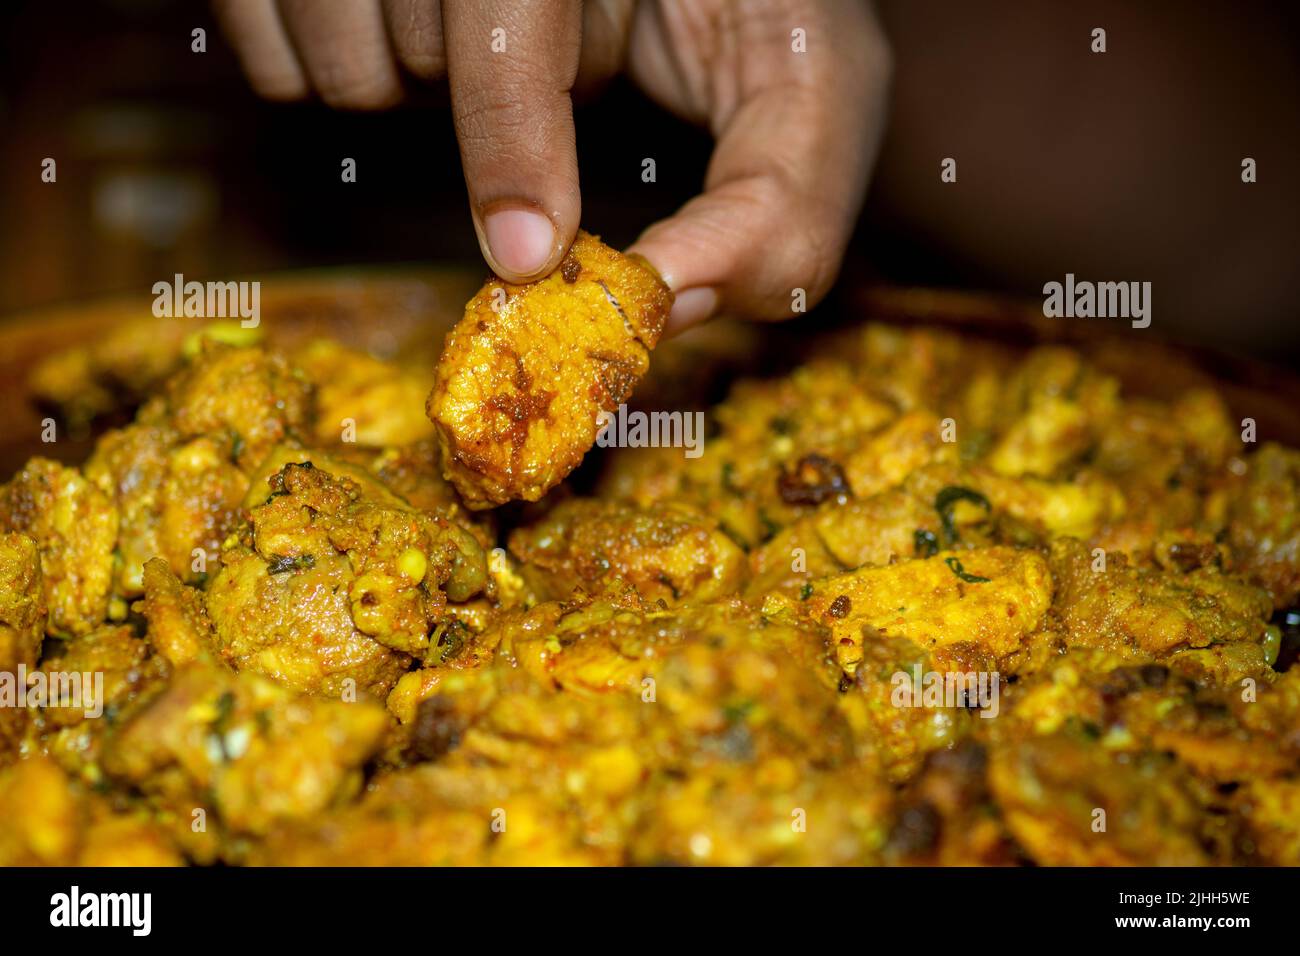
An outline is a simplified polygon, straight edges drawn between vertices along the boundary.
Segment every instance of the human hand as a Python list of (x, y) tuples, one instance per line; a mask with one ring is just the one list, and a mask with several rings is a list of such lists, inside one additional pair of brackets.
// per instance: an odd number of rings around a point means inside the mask
[(653, 99), (689, 121), (708, 124), (717, 141), (701, 195), (645, 231), (630, 250), (647, 257), (677, 294), (667, 334), (681, 331), (722, 311), (750, 318), (775, 319), (791, 316), (795, 289), (803, 289), (809, 306), (824, 295), (834, 280), (865, 191), (882, 132), (891, 59), (887, 42), (865, 0), (530, 0), (216, 0), (216, 10), (256, 91), (272, 99), (297, 100), (315, 91), (332, 107), (370, 109), (390, 106), (402, 98), (401, 70), (423, 80), (447, 77), (475, 228), (487, 263), (506, 281), (526, 282), (553, 271), (574, 239), (581, 213), (571, 92), (624, 70)]

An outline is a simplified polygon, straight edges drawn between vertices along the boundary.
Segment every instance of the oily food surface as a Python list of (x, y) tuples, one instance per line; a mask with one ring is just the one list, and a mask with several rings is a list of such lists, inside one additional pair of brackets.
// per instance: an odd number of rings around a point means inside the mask
[[(708, 414), (711, 430), (698, 458), (675, 448), (602, 449), (600, 481), (590, 495), (557, 489), (537, 505), (508, 514), (477, 511), (443, 474), (438, 434), (407, 402), (432, 386), (427, 365), (389, 364), (324, 341), (277, 352), (220, 331), (197, 340), (124, 426), (105, 433), (82, 466), (35, 458), (0, 488), (0, 856), (3, 864), (1147, 864), (1300, 863), (1300, 674), (1284, 614), (1300, 592), (1300, 453), (1274, 444), (1247, 445), (1217, 394), (1192, 390), (1165, 404), (1124, 397), (1115, 381), (1064, 348), (1011, 352), (932, 331), (867, 325), (780, 378), (739, 382)], [(568, 433), (532, 427), (519, 455), (558, 458)], [(48, 388), (76, 395), (78, 362), (46, 367)], [(497, 481), (550, 481), (517, 469), (507, 447)]]
[(596, 439), (600, 411), (614, 411), (645, 373), (672, 301), (671, 292), (646, 263), (618, 253), (582, 231), (556, 273), (523, 287), (492, 278), (467, 305), (465, 316), (448, 335), (427, 407), (443, 452), (445, 474), (470, 508), (485, 508), (515, 500), (536, 501), (572, 471)]

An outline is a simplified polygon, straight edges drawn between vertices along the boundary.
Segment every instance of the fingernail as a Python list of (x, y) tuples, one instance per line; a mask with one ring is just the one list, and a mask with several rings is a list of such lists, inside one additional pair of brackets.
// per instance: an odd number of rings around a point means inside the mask
[(514, 207), (496, 210), (487, 214), (484, 220), (484, 230), (492, 262), (501, 269), (519, 276), (531, 277), (543, 268), (553, 253), (556, 243), (555, 229), (550, 219), (541, 213), (531, 209)]
[(677, 292), (668, 320), (668, 326), (675, 331), (680, 331), (699, 323), (711, 317), (718, 307), (718, 293), (711, 287), (698, 287)]

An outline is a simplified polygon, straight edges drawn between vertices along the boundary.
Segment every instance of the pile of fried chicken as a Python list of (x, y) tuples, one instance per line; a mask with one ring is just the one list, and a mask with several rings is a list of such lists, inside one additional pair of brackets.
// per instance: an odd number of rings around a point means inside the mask
[[(1196, 389), (1167, 404), (1122, 396), (1117, 381), (1064, 347), (1017, 351), (936, 331), (868, 324), (783, 377), (742, 381), (709, 414), (711, 432), (699, 458), (673, 448), (602, 449), (593, 491), (579, 495), (563, 482), (595, 442), (598, 415), (626, 400), (648, 365), (672, 297), (652, 270), (583, 234), (557, 273), (527, 287), (489, 281), (448, 338), (438, 369), (372, 357), (323, 339), (285, 351), (220, 326), (124, 372), (93, 347), (51, 358), (33, 381), (47, 398), (146, 393), (131, 423), (105, 433), (80, 467), (36, 457), (0, 488), (0, 672), (102, 676), (102, 713), (47, 701), (0, 706), (0, 864), (721, 864), (1300, 864), (1300, 668), (1290, 667), (1280, 617), (1300, 593), (1300, 453), (1274, 444), (1247, 445), (1218, 394)], [(925, 675), (986, 677), (998, 696), (899, 694)]]

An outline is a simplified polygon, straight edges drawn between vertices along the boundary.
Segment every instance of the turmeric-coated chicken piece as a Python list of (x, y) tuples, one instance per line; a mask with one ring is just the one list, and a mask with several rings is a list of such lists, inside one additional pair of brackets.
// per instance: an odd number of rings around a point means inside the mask
[(449, 676), (421, 706), (412, 746), (424, 764), (380, 778), (360, 805), (274, 832), (263, 853), (267, 862), (398, 864), (542, 864), (575, 863), (835, 864), (870, 862), (883, 837), (890, 799), (871, 762), (860, 760), (849, 725), (839, 713), (819, 634), (769, 625), (738, 602), (659, 612), (596, 601), (576, 608), (539, 604), (532, 627), (515, 627), (489, 666)]
[(164, 692), (112, 731), (104, 749), (103, 768), (110, 779), (136, 787), (161, 809), (177, 816), (188, 829), (195, 810), (204, 810), (208, 826), (234, 833), (263, 833), (277, 820), (310, 816), (360, 791), (362, 766), (378, 747), (389, 721), (381, 706), (363, 698), (351, 703), (310, 698), (292, 693), (255, 674), (237, 674), (198, 662), (179, 669)]
[(88, 633), (108, 617), (114, 562), (114, 549), (118, 534), (119, 513), (112, 500), (75, 469), (44, 458), (33, 458), (7, 485), (0, 487), (0, 530), (21, 532), (35, 541), (40, 554), (41, 574), (49, 617), (48, 627), (51, 633), (70, 637)]
[(153, 558), (145, 564), (143, 570), (144, 598), (132, 607), (145, 618), (149, 642), (162, 658), (175, 667), (200, 659), (211, 659), (215, 645), (214, 629), (208, 616), (203, 592), (182, 583), (163, 558)]
[(673, 298), (669, 289), (645, 261), (622, 255), (581, 231), (556, 273), (521, 287), (493, 278), (469, 301), (465, 315), (448, 336), (426, 409), (438, 432), (444, 471), (471, 508), (487, 508), (514, 500), (535, 501), (572, 471), (597, 439), (601, 411), (616, 411), (648, 368), (649, 352), (657, 343)]
[[(418, 706), (466, 674), (480, 671), (498, 658), (546, 683), (580, 695), (621, 691), (639, 693), (655, 661), (662, 660), (667, 649), (704, 630), (766, 627), (760, 616), (736, 599), (669, 609), (644, 601), (630, 585), (620, 593), (613, 588), (598, 596), (576, 591), (567, 601), (545, 601), (527, 609), (518, 608), (496, 615), (482, 633), (451, 632), (455, 644), (442, 657), (426, 655), (426, 667), (406, 674), (387, 701), (390, 709), (404, 725), (414, 722)], [(821, 638), (789, 628), (768, 628), (767, 636), (786, 635), (794, 641), (803, 638), (820, 652)], [(834, 685), (828, 674), (827, 687)]]
[(634, 796), (645, 770), (634, 748), (641, 705), (628, 695), (609, 700), (565, 694), (524, 670), (507, 665), (448, 676), (436, 696), (422, 703), (411, 749), (424, 764), (377, 778), (359, 804), (318, 817), (287, 823), (271, 833), (266, 848), (253, 861), (275, 864), (426, 865), (543, 865), (618, 864), (631, 814), (620, 803)]
[(992, 792), (1015, 839), (1037, 864), (1051, 866), (1109, 866), (1130, 865), (1199, 866), (1214, 862), (1206, 848), (1211, 842), (1213, 818), (1203, 812), (1189, 774), (1167, 753), (1144, 750), (1134, 754), (1115, 754), (1100, 741), (1080, 730), (1072, 729), (1048, 736), (1030, 738), (994, 751), (989, 773)]
[(249, 524), (223, 549), (221, 569), (206, 590), (207, 611), (215, 627), (218, 654), (235, 668), (256, 670), (295, 690), (334, 696), (360, 690), (385, 695), (409, 664), (429, 648), (429, 632), (446, 617), (446, 601), (465, 601), (481, 591), (486, 583), (485, 558), (480, 544), (468, 530), (443, 518), (418, 511), (359, 469), (334, 473), (315, 467), (308, 454), (284, 450), (285, 461), (258, 490), (263, 500), (248, 506)]
[(1121, 555), (1111, 555), (1105, 565), (1076, 542), (1066, 539), (1054, 543), (1051, 554), (1053, 575), (1058, 585), (1054, 604), (1071, 644), (1114, 648), (1129, 644), (1158, 659), (1177, 653), (1223, 647), (1240, 643), (1253, 655), (1257, 668), (1266, 668), (1269, 602), (1268, 592), (1210, 568), (1198, 568), (1186, 574), (1129, 567)]
[(42, 712), (42, 720), (48, 730), (71, 727), (88, 722), (94, 725), (111, 724), (126, 713), (135, 698), (149, 695), (165, 681), (170, 669), (165, 660), (153, 656), (149, 643), (136, 635), (129, 625), (106, 625), (77, 640), (63, 643), (57, 651), (47, 654), (39, 669), (46, 682), (48, 698)]
[(863, 645), (875, 635), (904, 638), (934, 655), (940, 670), (949, 663), (960, 670), (991, 670), (999, 660), (1017, 650), (1023, 641), (1040, 626), (1051, 604), (1053, 585), (1047, 562), (1036, 552), (998, 546), (938, 553), (932, 557), (879, 567), (867, 567), (810, 583), (796, 607), (801, 614), (831, 629), (837, 660), (850, 677), (863, 659)]
[(583, 794), (568, 791), (566, 784), (610, 782), (609, 767), (599, 764), (604, 752), (598, 750), (590, 757), (572, 741), (568, 749), (550, 748), (538, 751), (555, 762), (538, 761), (532, 773), (496, 765), (425, 763), (377, 778), (357, 803), (309, 818), (287, 821), (274, 828), (262, 843), (252, 844), (249, 864), (279, 866), (567, 866), (618, 865), (627, 823), (609, 802), (582, 801)]
[(523, 562), (522, 573), (542, 599), (567, 599), (577, 587), (594, 594), (612, 586), (631, 584), (643, 599), (674, 604), (685, 601), (703, 601), (736, 593), (745, 579), (745, 557), (740, 548), (720, 530), (715, 519), (692, 506), (664, 502), (641, 508), (626, 504), (574, 498), (557, 506), (534, 526), (514, 531), (509, 540), (511, 551)]
[(39, 656), (44, 637), (47, 615), (39, 554), (35, 541), (24, 533), (0, 533), (0, 671), (14, 671), (19, 663), (33, 668)]
[(432, 438), (434, 428), (422, 411), (422, 404), (428, 393), (432, 377), (426, 365), (420, 372), (408, 365), (388, 362), (327, 339), (316, 339), (292, 353), (292, 361), (315, 385), (315, 419), (312, 437), (315, 442), (326, 446), (343, 442), (376, 447), (403, 444)]
[(185, 862), (161, 829), (138, 811), (115, 812), (106, 800), (75, 785), (48, 757), (35, 755), (0, 773), (0, 866), (177, 866)]
[(115, 585), (124, 598), (141, 594), (143, 565), (156, 555), (165, 558), (177, 575), (190, 582), (204, 580), (227, 535), (239, 525), (239, 505), (249, 486), (249, 475), (279, 442), (308, 432), (311, 385), (281, 357), (254, 347), (239, 348), (206, 341), (198, 355), (170, 378), (162, 392), (143, 406), (132, 424), (103, 435), (85, 469), (87, 477), (115, 502), (122, 516)]
[(171, 670), (164, 658), (154, 654), (148, 642), (136, 636), (129, 625), (108, 625), (64, 645), (42, 662), (37, 680), (43, 682), (48, 700), (40, 711), (33, 709), (33, 730), (38, 732), (40, 750), (58, 762), (65, 772), (89, 786), (98, 787), (103, 783), (99, 762), (104, 740), (114, 726), (127, 718), (164, 687)]
[[(882, 769), (891, 780), (900, 781), (912, 776), (930, 753), (952, 747), (970, 736), (974, 724), (979, 723), (974, 710), (982, 705), (978, 697), (978, 674), (974, 682), (961, 681), (962, 687), (974, 692), (958, 699), (958, 695), (924, 706), (924, 696), (914, 701), (910, 695), (914, 681), (919, 675), (934, 673), (934, 663), (921, 647), (904, 637), (877, 633), (855, 650), (863, 655), (856, 667), (852, 682), (845, 681), (838, 699), (839, 706), (857, 738), (870, 745)], [(909, 697), (900, 696), (899, 686), (905, 683)], [(985, 698), (985, 712), (996, 715)], [(990, 685), (985, 677), (986, 696)]]
[[(839, 710), (821, 635), (764, 622), (756, 617), (727, 622), (712, 606), (683, 615), (681, 639), (644, 665), (654, 683), (643, 685), (638, 699), (644, 725), (639, 736), (642, 748), (655, 755), (651, 774), (641, 794), (642, 814), (629, 851), (630, 861), (637, 864), (770, 865), (836, 865), (872, 863), (882, 839), (891, 796), (877, 771), (875, 741), (854, 736), (850, 723)], [(647, 638), (665, 627), (651, 616), (641, 630)]]

